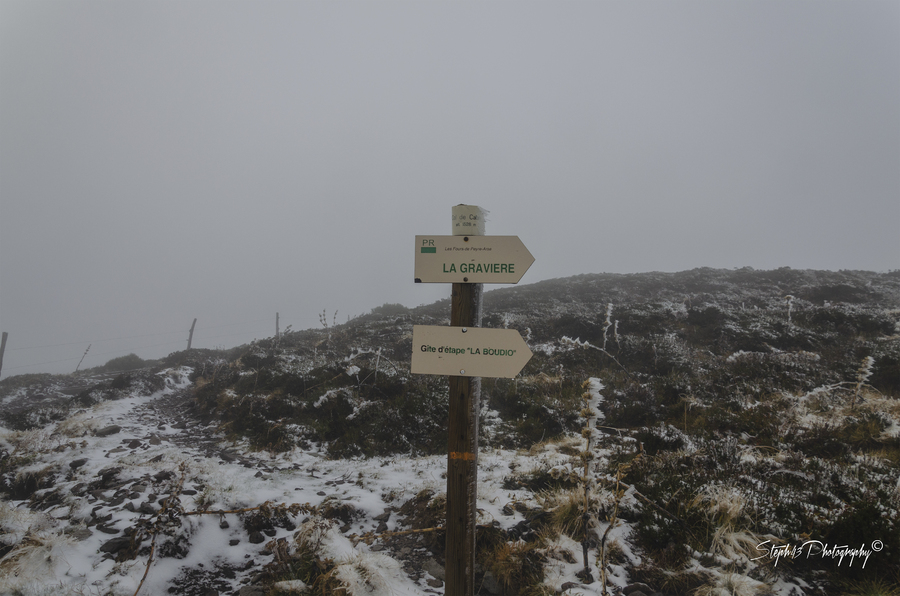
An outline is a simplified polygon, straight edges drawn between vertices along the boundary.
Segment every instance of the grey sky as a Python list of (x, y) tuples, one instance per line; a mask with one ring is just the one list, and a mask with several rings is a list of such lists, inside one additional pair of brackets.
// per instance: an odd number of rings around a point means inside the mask
[(519, 235), (537, 259), (521, 283), (590, 272), (677, 271), (701, 266), (889, 270), (900, 265), (900, 2), (891, 1), (617, 2), (77, 2), (0, 0), (0, 329), (11, 333), (2, 374), (72, 371), (89, 343), (94, 344), (82, 367), (132, 352), (149, 359), (184, 347), (192, 318), (199, 318), (195, 347), (228, 347), (274, 334), (274, 312), (296, 329), (317, 326), (323, 308), (340, 322), (389, 301), (413, 306), (449, 296), (449, 286), (413, 283), (413, 236), (450, 233), (450, 206), (468, 202), (490, 210), (487, 233)]

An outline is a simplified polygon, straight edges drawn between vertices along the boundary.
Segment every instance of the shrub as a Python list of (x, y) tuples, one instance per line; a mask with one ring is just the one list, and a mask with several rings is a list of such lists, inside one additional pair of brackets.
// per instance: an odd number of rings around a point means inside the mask
[(134, 353), (112, 359), (108, 361), (103, 365), (97, 368), (97, 370), (108, 372), (120, 372), (147, 367), (155, 363), (156, 361), (143, 360)]

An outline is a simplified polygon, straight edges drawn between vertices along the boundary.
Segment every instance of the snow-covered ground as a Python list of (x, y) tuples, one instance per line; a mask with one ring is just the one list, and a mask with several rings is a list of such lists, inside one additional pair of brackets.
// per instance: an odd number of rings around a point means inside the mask
[[(440, 495), (445, 489), (446, 456), (329, 460), (314, 449), (278, 454), (248, 452), (242, 444), (225, 442), (215, 431), (186, 416), (175, 420), (188, 384), (189, 368), (163, 370), (166, 386), (162, 391), (103, 402), (47, 427), (29, 432), (2, 431), (2, 447), (13, 456), (32, 460), (19, 474), (56, 475), (54, 483), (33, 493), (42, 510), (32, 511), (24, 500), (0, 502), (2, 541), (16, 547), (3, 558), (0, 594), (130, 594), (166, 594), (179, 585), (184, 590), (199, 589), (206, 580), (221, 593), (238, 593), (273, 556), (271, 544), (303, 531), (308, 514), (300, 513), (285, 527), (272, 527), (262, 541), (253, 540), (236, 513), (191, 515), (198, 510), (233, 510), (256, 507), (264, 503), (318, 507), (327, 501), (350, 504), (355, 512), (349, 525), (332, 519), (322, 533), (323, 551), (344, 570), (336, 574), (348, 586), (367, 580), (365, 593), (401, 595), (442, 594), (442, 580), (426, 571), (413, 580), (392, 550), (388, 533), (406, 529), (396, 512), (405, 502), (426, 490)], [(537, 506), (531, 491), (502, 488), (511, 470), (536, 466), (565, 467), (571, 458), (549, 445), (539, 455), (505, 450), (484, 451), (478, 457), (478, 523), (511, 529), (525, 519), (510, 502)], [(122, 541), (138, 523), (154, 521), (170, 494), (178, 500), (176, 517), (182, 527), (159, 532), (148, 569), (150, 540), (144, 539), (142, 553), (133, 559), (115, 561)], [(583, 566), (564, 561), (571, 556), (555, 559), (547, 570), (546, 583), (559, 591), (566, 582), (578, 583), (575, 573)], [(567, 537), (560, 535), (558, 548), (578, 555), (582, 547)], [(598, 584), (568, 593), (598, 594)], [(625, 585), (625, 574), (610, 577), (610, 585)], [(358, 577), (360, 568), (369, 569), (368, 580)], [(358, 540), (365, 533), (375, 533), (374, 539)]]
[[(863, 273), (779, 272), (697, 271), (674, 275), (589, 276), (486, 294), (497, 315), (492, 325), (517, 324), (535, 356), (514, 381), (484, 383), (478, 475), (478, 593), (495, 595), (653, 595), (824, 596), (843, 586), (860, 594), (870, 581), (896, 577), (900, 510), (897, 373), (900, 284), (883, 275), (871, 289)], [(33, 375), (3, 379), (0, 413), (10, 430), (0, 428), (0, 595), (83, 595), (284, 596), (288, 594), (443, 594), (443, 536), (432, 529), (443, 524), (446, 455), (420, 456), (442, 446), (446, 386), (407, 374), (411, 325), (444, 323), (445, 307), (423, 307), (382, 317), (373, 314), (339, 327), (304, 331), (230, 350), (182, 352), (121, 375), (109, 367), (68, 376)], [(861, 543), (868, 551), (862, 579), (863, 554), (840, 559), (800, 549), (815, 542)], [(587, 563), (592, 577), (583, 575), (581, 508), (588, 503)], [(819, 303), (833, 295), (854, 298), (847, 304)], [(593, 419), (594, 432), (580, 432), (585, 419)], [(581, 457), (590, 436), (589, 466)]]

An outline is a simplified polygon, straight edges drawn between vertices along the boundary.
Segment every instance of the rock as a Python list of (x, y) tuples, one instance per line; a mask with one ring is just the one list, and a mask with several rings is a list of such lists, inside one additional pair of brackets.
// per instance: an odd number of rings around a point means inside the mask
[(154, 515), (157, 511), (153, 504), (149, 502), (145, 502), (140, 504), (138, 508), (138, 512), (148, 515)]
[(84, 465), (88, 462), (88, 458), (81, 458), (70, 462), (69, 467), (74, 470)]
[[(435, 578), (441, 580), (445, 579), (445, 568), (439, 564), (435, 558), (429, 558), (423, 562), (422, 569)], [(439, 586), (431, 586), (435, 588)]]
[(97, 486), (101, 488), (109, 487), (114, 481), (123, 468), (120, 467), (108, 467), (99, 471), (98, 474), (100, 480), (96, 482)]
[(140, 440), (134, 439), (129, 442), (127, 446), (130, 449), (135, 449), (141, 446), (141, 444)]
[(509, 537), (514, 540), (519, 539), (525, 540), (534, 534), (534, 532), (528, 520), (522, 520), (513, 527), (508, 530)]
[(97, 530), (104, 533), (114, 535), (119, 533), (119, 530), (105, 525), (97, 524), (96, 527)]
[(439, 588), (444, 585), (442, 580), (433, 578), (430, 578), (426, 579), (426, 584), (431, 587), (435, 588)]
[(64, 532), (65, 534), (74, 538), (79, 541), (83, 541), (93, 535), (93, 532), (87, 528), (76, 528), (68, 527)]
[(381, 522), (377, 527), (375, 531), (380, 534), (381, 533), (387, 532), (388, 528), (387, 524), (385, 522)]
[(482, 589), (488, 592), (488, 593), (498, 595), (503, 593), (503, 590), (499, 583), (491, 572), (487, 571), (484, 575), (482, 583)]
[(100, 551), (106, 553), (114, 554), (123, 549), (130, 547), (131, 543), (131, 536), (119, 536), (121, 537), (114, 538), (106, 542), (100, 546)]
[(384, 522), (388, 521), (390, 517), (391, 513), (389, 510), (385, 510), (382, 514), (372, 517), (375, 521)]
[(249, 542), (253, 544), (260, 544), (265, 542), (265, 537), (261, 531), (255, 531), (249, 534)]
[(265, 596), (265, 589), (260, 586), (243, 586), (238, 592), (238, 596)]
[(99, 516), (96, 514), (97, 510), (91, 512), (92, 521), (88, 523), (100, 524), (104, 523), (108, 521), (111, 521), (112, 517), (111, 513), (107, 515), (103, 516)]
[(592, 584), (595, 580), (592, 574), (589, 570), (582, 569), (576, 572), (576, 577), (580, 580), (585, 584)]
[[(650, 586), (644, 583), (637, 582), (624, 586), (622, 593), (626, 596), (647, 596), (655, 592)], [(637, 593), (641, 591), (641, 595)]]
[(230, 539), (229, 542), (229, 546), (237, 546), (240, 542), (240, 540), (238, 539)]
[(122, 430), (120, 426), (116, 425), (111, 425), (95, 431), (95, 436), (99, 437), (103, 437), (110, 436), (119, 432)]

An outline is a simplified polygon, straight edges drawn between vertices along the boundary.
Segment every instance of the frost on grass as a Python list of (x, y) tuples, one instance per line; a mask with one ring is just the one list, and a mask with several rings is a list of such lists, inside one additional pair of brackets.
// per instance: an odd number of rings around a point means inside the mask
[(67, 575), (74, 571), (69, 561), (77, 541), (62, 532), (59, 523), (50, 516), (19, 511), (5, 503), (0, 502), (0, 543), (10, 548), (0, 560), (0, 594), (21, 594), (29, 596), (33, 594), (68, 593), (67, 589), (57, 592), (62, 586), (47, 586), (47, 579)]

